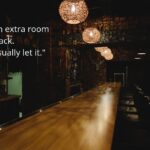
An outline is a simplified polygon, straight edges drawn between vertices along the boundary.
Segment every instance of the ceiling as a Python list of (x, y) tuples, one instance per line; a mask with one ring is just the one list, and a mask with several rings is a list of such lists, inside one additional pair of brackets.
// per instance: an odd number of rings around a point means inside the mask
[[(9, 16), (13, 22), (21, 25), (22, 24), (41, 24), (50, 20), (56, 19), (60, 19), (60, 17), (58, 13), (58, 9), (59, 5), (62, 0), (47, 0), (43, 1), (37, 0), (36, 1), (32, 0), (21, 0), (23, 1), (18, 0), (8, 1), (4, 1), (3, 5), (1, 5), (0, 14), (0, 20), (5, 20), (5, 16)], [(139, 0), (141, 1), (133, 0), (85, 0), (88, 6), (89, 10), (89, 18), (97, 17), (105, 15), (112, 15), (119, 16), (117, 15), (127, 16), (131, 16), (135, 15), (146, 16), (150, 15), (149, 5), (149, 1), (147, 0)]]

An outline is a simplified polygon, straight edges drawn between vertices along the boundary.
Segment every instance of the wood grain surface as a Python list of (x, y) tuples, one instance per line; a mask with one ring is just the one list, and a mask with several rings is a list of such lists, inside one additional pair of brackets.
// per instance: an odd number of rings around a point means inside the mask
[(0, 132), (0, 150), (110, 150), (111, 148), (116, 117), (118, 100), (119, 96), (120, 84), (118, 83), (106, 83), (81, 94), (81, 95), (71, 98), (68, 100), (49, 108), (44, 110), (41, 112), (31, 116), (7, 127), (3, 128)]

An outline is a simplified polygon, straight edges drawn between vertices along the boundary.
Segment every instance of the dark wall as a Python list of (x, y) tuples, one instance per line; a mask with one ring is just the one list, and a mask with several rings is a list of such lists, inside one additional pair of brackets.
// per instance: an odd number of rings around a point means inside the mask
[(135, 62), (130, 65), (129, 70), (129, 81), (137, 84), (141, 86), (146, 92), (150, 93), (150, 87), (149, 89), (150, 81), (150, 69), (149, 71), (150, 62), (148, 61), (145, 61), (141, 62)]
[(126, 80), (126, 84), (128, 87), (132, 87), (135, 84), (137, 84), (141, 86), (146, 90), (148, 91), (146, 92), (150, 92), (149, 88), (150, 80), (150, 72), (148, 68), (149, 68), (150, 62), (148, 61), (137, 61), (125, 62), (121, 62), (117, 61), (119, 62), (113, 62), (107, 63), (107, 74), (108, 72), (107, 76), (108, 80), (113, 80), (113, 74), (117, 72), (124, 72), (125, 74)]
[(101, 57), (99, 53), (94, 50), (94, 48), (84, 47), (83, 46), (83, 50), (81, 47), (81, 76), (83, 84), (83, 87), (85, 90), (95, 86), (100, 83), (102, 83), (106, 81), (106, 61)]

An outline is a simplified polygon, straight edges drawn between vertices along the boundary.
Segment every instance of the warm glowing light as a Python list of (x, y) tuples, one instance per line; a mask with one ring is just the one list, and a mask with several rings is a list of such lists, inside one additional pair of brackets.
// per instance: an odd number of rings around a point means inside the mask
[(106, 57), (111, 54), (111, 48), (110, 50), (107, 46), (104, 50), (104, 51), (101, 52), (101, 55), (104, 57)]
[(89, 12), (88, 11), (87, 5), (86, 4), (84, 0), (63, 0), (59, 7), (59, 13), (61, 17), (66, 23), (71, 24), (78, 24), (84, 21), (85, 21), (85, 20), (87, 17)]
[(113, 59), (113, 55), (110, 48), (106, 47), (95, 47), (95, 49), (96, 51), (101, 53), (101, 57), (102, 56), (107, 60), (112, 60)]
[(113, 58), (113, 54), (111, 52), (109, 55), (105, 56), (105, 59), (108, 60), (112, 60)]
[(93, 32), (90, 32), (89, 34), (92, 38), (93, 36)]
[(100, 34), (99, 30), (95, 28), (91, 27), (90, 27), (88, 28), (87, 28), (83, 31), (82, 36), (84, 42), (92, 44), (92, 43), (96, 43), (99, 42), (101, 34), (100, 36)]
[(71, 7), (71, 12), (74, 13), (75, 13), (76, 9), (74, 3)]

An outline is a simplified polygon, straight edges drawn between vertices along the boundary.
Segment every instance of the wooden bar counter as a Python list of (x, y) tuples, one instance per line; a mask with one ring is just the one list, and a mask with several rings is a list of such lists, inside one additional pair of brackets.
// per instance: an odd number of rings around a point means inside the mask
[(49, 108), (45, 109), (40, 113), (37, 113), (18, 122), (3, 128), (0, 132), (0, 149), (3, 150), (110, 150), (111, 148), (116, 117), (118, 100), (119, 96), (120, 84), (118, 83), (106, 83), (81, 94), (81, 95), (68, 99), (68, 100)]

